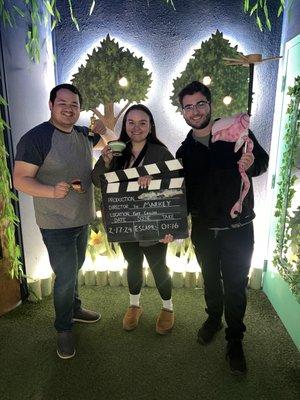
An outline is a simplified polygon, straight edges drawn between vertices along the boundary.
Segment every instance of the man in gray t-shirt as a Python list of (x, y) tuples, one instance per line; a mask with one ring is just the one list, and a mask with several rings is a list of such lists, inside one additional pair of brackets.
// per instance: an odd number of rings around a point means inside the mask
[(92, 164), (92, 149), (100, 140), (100, 135), (105, 134), (106, 130), (102, 122), (98, 120), (93, 127), (94, 136), (89, 136), (88, 128), (74, 125), (80, 116), (81, 96), (77, 88), (69, 84), (61, 84), (52, 89), (50, 95), (49, 106), (51, 113), (51, 119), (35, 127), (24, 135), (18, 143), (13, 178), (15, 189), (33, 196), (36, 219), (48, 252), (51, 266), (55, 274), (54, 295), (54, 304), (56, 317), (54, 325), (58, 333), (57, 340), (57, 352), (59, 357), (65, 359), (73, 357), (76, 353), (72, 333), (72, 326), (74, 321), (93, 323), (100, 319), (100, 314), (82, 308), (78, 295), (77, 274), (84, 262), (88, 236), (88, 225), (95, 218), (95, 211), (91, 178)]

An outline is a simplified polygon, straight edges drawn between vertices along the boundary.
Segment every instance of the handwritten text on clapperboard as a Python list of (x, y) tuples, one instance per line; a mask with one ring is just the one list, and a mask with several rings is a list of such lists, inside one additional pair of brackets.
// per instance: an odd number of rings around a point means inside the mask
[[(158, 240), (170, 233), (176, 238), (184, 238), (188, 236), (185, 188), (183, 178), (167, 178), (152, 180), (147, 189), (140, 189), (136, 181), (129, 181), (115, 182), (119, 179), (129, 179), (136, 178), (140, 176), (161, 173), (167, 176), (166, 166), (169, 172), (183, 167), (178, 160), (170, 160), (172, 161), (163, 162), (146, 166), (105, 174), (107, 181), (102, 181), (102, 197), (105, 223), (107, 232), (108, 240), (114, 242)], [(127, 174), (124, 178), (124, 173)]]

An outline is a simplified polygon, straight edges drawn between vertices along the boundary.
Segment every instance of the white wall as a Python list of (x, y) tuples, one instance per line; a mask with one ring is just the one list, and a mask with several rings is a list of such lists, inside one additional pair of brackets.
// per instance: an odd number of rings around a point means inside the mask
[[(3, 50), (5, 75), (8, 97), (10, 121), (14, 150), (21, 136), (34, 126), (49, 118), (48, 101), (50, 91), (54, 84), (54, 68), (52, 60), (52, 40), (49, 28), (42, 27), (41, 36), (43, 45), (41, 51), (41, 60), (39, 64), (31, 62), (25, 50), (25, 42), (27, 26), (23, 18), (18, 18), (17, 21), (18, 26), (13, 28), (1, 26), (1, 33)], [(20, 201), (21, 223), (24, 246), (26, 269), (27, 275), (34, 277), (38, 274), (50, 275), (50, 271), (44, 246), (42, 241), (41, 236), (35, 221), (32, 198), (24, 194), (20, 194)], [(24, 1), (13, 2), (19, 4), (20, 8), (24, 8)], [(42, 270), (40, 266), (42, 263)]]

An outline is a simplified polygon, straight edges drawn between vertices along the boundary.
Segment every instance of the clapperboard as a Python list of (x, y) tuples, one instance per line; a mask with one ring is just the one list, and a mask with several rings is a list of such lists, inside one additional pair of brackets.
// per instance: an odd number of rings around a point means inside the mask
[[(104, 214), (104, 219), (108, 240), (112, 242), (150, 241), (162, 239), (167, 234), (172, 234), (175, 239), (184, 238), (188, 237), (188, 232), (186, 198), (184, 178), (178, 176), (178, 170), (183, 168), (180, 160), (174, 159), (153, 164), (106, 173), (101, 178), (102, 203)], [(149, 175), (153, 176), (157, 174), (163, 174), (163, 179), (153, 179), (147, 189), (141, 189), (136, 179), (142, 176)]]

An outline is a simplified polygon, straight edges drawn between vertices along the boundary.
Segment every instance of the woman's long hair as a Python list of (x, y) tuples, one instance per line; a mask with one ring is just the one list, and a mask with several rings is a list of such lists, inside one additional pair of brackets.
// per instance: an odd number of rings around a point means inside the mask
[(121, 157), (118, 158), (118, 164), (117, 162), (119, 168), (124, 168), (124, 165), (128, 164), (131, 158), (132, 154), (132, 144), (130, 139), (126, 131), (126, 122), (130, 111), (135, 110), (141, 111), (147, 114), (149, 118), (150, 124), (150, 130), (148, 134), (146, 139), (146, 143), (150, 143), (162, 145), (162, 146), (166, 147), (157, 137), (156, 133), (156, 129), (153, 116), (149, 109), (145, 105), (141, 104), (135, 104), (128, 108), (125, 113), (123, 117), (122, 125), (119, 140), (126, 143), (126, 147), (123, 152)]

